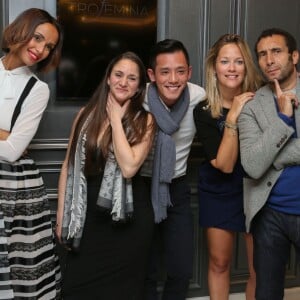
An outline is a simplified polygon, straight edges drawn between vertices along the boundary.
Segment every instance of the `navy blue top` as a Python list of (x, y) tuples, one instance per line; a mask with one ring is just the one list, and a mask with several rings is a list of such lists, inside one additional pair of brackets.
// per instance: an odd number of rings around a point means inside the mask
[[(271, 192), (267, 203), (270, 207), (278, 211), (290, 214), (300, 215), (300, 183), (300, 165), (286, 166), (278, 179)], [(276, 99), (274, 98), (279, 117), (289, 126), (293, 127), (295, 131), (291, 138), (297, 138), (297, 135), (294, 116), (289, 117), (279, 112), (279, 111)]]
[(201, 102), (194, 110), (194, 119), (197, 130), (197, 136), (203, 147), (205, 155), (205, 159), (199, 168), (198, 190), (199, 204), (199, 220), (200, 226), (207, 227), (214, 227), (241, 232), (245, 232), (245, 217), (243, 211), (243, 179), (244, 173), (239, 157), (232, 173), (224, 173), (212, 166), (210, 161), (216, 158), (219, 147), (223, 136), (225, 119), (229, 109), (223, 108), (223, 116), (217, 119), (212, 118), (210, 111), (207, 108), (206, 103)]

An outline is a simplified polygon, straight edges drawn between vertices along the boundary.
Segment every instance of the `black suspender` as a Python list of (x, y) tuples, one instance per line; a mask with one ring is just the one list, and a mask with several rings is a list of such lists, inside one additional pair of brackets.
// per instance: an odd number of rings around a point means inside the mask
[(25, 99), (36, 82), (37, 80), (36, 78), (32, 76), (27, 83), (20, 97), (14, 110), (13, 115), (11, 121), (10, 131), (11, 131), (16, 121), (21, 109), (21, 107)]

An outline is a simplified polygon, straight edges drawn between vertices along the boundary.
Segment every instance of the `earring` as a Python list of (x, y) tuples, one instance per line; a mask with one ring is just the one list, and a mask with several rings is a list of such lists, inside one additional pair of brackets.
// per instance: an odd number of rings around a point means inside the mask
[(214, 72), (213, 77), (213, 79), (216, 83), (217, 79), (216, 72)]

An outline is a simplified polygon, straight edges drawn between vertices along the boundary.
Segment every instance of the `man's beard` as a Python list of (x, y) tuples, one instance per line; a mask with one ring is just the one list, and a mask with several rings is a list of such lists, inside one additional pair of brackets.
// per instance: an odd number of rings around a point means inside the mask
[(285, 82), (288, 81), (294, 72), (295, 65), (293, 63), (292, 56), (290, 53), (289, 59), (288, 61), (292, 64), (286, 65), (286, 66), (283, 71), (279, 76), (278, 78), (269, 79), (269, 78), (265, 76), (267, 82), (272, 83), (274, 82), (274, 79), (277, 79), (279, 84), (282, 85), (284, 85)]

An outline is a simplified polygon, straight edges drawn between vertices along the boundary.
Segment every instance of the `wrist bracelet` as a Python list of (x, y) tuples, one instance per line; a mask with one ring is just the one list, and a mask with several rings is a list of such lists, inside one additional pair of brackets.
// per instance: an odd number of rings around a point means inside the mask
[(237, 124), (230, 123), (226, 121), (225, 122), (224, 126), (227, 128), (235, 130), (238, 130), (238, 128)]

